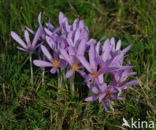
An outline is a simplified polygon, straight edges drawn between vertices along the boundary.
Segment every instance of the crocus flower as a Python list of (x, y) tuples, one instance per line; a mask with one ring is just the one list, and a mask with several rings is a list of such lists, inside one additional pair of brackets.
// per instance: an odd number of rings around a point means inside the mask
[(11, 34), (12, 38), (22, 46), (20, 47), (16, 47), (20, 50), (26, 52), (30, 54), (31, 53), (38, 47), (39, 47), (40, 44), (37, 45), (37, 43), (39, 39), (39, 37), (40, 37), (42, 32), (40, 26), (35, 34), (34, 38), (32, 42), (32, 44), (29, 37), (29, 34), (27, 30), (24, 31), (24, 34), (26, 42), (25, 42), (21, 39), (19, 35), (18, 35), (14, 32), (12, 30)]
[(68, 78), (72, 76), (75, 72), (79, 72), (81, 75), (82, 76), (84, 77), (86, 75), (85, 72), (84, 72), (80, 70), (82, 67), (82, 66), (79, 61), (77, 57), (76, 58), (76, 53), (80, 53), (76, 51), (75, 52), (75, 48), (71, 47), (70, 46), (68, 50), (62, 49), (60, 49), (60, 52), (62, 56), (65, 60), (71, 67), (70, 69), (66, 74), (66, 78)]
[(131, 72), (130, 69), (126, 69), (128, 70), (120, 71), (113, 73), (113, 76), (110, 84), (112, 85), (120, 91), (129, 87), (129, 86), (136, 85), (138, 84), (138, 80), (133, 80), (126, 82), (127, 78), (129, 77), (138, 74), (135, 72)]
[[(96, 81), (96, 82), (99, 80), (96, 80), (100, 77), (98, 76), (104, 77), (101, 75), (105, 72), (108, 72), (113, 71), (110, 67), (109, 69), (107, 68), (108, 69), (104, 68), (98, 68), (99, 63), (102, 63), (102, 60), (103, 59), (97, 58), (97, 54), (95, 49), (95, 45), (93, 44), (90, 45), (89, 54), (89, 63), (84, 56), (78, 56), (81, 63), (88, 71), (89, 73), (86, 77), (86, 81), (88, 81), (92, 79)], [(100, 59), (101, 61), (99, 61)]]
[(90, 83), (87, 83), (88, 86), (92, 91), (95, 95), (90, 97), (88, 97), (84, 100), (86, 101), (89, 102), (87, 101), (92, 101), (99, 100), (99, 102), (101, 102), (104, 106), (106, 112), (108, 110), (106, 102), (107, 104), (108, 102), (109, 107), (113, 110), (113, 108), (111, 104), (111, 99), (122, 100), (124, 100), (124, 98), (120, 97), (119, 93), (118, 95), (118, 90), (116, 89), (112, 86), (108, 85), (104, 83), (105, 84), (100, 84), (97, 86), (94, 85)]
[(49, 71), (53, 74), (55, 74), (58, 68), (65, 68), (66, 66), (66, 64), (64, 60), (59, 59), (59, 56), (58, 55), (54, 53), (53, 57), (49, 52), (45, 46), (41, 45), (41, 48), (43, 53), (46, 57), (48, 60), (49, 61), (38, 60), (34, 60), (33, 62), (36, 66), (43, 67), (51, 67), (53, 68)]

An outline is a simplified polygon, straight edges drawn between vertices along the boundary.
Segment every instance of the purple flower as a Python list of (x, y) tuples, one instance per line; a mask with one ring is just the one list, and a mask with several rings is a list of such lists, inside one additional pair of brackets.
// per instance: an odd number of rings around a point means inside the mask
[(81, 63), (86, 69), (89, 73), (85, 78), (86, 82), (90, 81), (92, 79), (96, 81), (97, 83), (98, 81), (99, 76), (102, 76), (103, 78), (102, 73), (103, 75), (103, 70), (97, 66), (100, 64), (98, 64), (100, 59), (97, 58), (97, 55), (94, 44), (92, 44), (90, 45), (89, 54), (89, 63), (83, 55), (80, 56), (80, 54), (78, 57)]
[(60, 49), (60, 52), (62, 56), (65, 60), (70, 66), (71, 68), (70, 69), (66, 74), (66, 78), (68, 78), (72, 76), (75, 72), (79, 72), (81, 75), (82, 76), (84, 77), (86, 75), (85, 72), (84, 72), (80, 70), (82, 67), (82, 66), (79, 61), (77, 57), (77, 53), (80, 53), (78, 52), (77, 52), (75, 48), (73, 47), (69, 47), (68, 50), (62, 49)]
[(112, 86), (108, 85), (108, 86), (104, 83), (100, 85), (96, 86), (88, 82), (87, 84), (88, 86), (92, 91), (95, 95), (90, 97), (88, 97), (84, 100), (88, 102), (88, 101), (92, 101), (99, 100), (99, 102), (100, 102), (104, 105), (105, 109), (106, 112), (108, 110), (106, 102), (107, 104), (108, 102), (109, 107), (113, 110), (113, 108), (111, 104), (111, 99), (121, 100), (125, 100), (123, 98), (122, 99), (118, 93), (118, 90), (116, 89)]
[(31, 43), (28, 31), (26, 29), (24, 33), (25, 39), (26, 42), (23, 41), (16, 33), (12, 31), (11, 34), (12, 38), (22, 46), (20, 47), (16, 47), (20, 50), (26, 52), (30, 54), (31, 53), (38, 47), (39, 47), (40, 44), (37, 45), (37, 43), (41, 35), (42, 31), (41, 32), (41, 28), (40, 26), (35, 34), (34, 38), (32, 42), (33, 43)]
[(38, 60), (34, 60), (33, 62), (36, 66), (43, 67), (51, 67), (53, 68), (49, 71), (54, 74), (55, 74), (58, 68), (65, 68), (66, 66), (66, 65), (65, 61), (60, 59), (58, 55), (55, 53), (53, 54), (53, 58), (52, 56), (49, 52), (45, 46), (41, 45), (41, 48), (44, 55), (45, 55), (48, 60), (49, 61)]

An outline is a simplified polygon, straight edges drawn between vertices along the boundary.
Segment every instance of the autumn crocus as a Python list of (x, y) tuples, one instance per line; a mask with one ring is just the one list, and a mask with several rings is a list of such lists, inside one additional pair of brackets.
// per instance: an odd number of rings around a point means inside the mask
[(84, 56), (80, 55), (78, 56), (81, 63), (89, 73), (86, 77), (85, 75), (85, 78), (86, 82), (87, 82), (93, 79), (96, 83), (98, 80), (97, 80), (99, 76), (103, 74), (103, 70), (100, 68), (98, 66), (99, 63), (98, 63), (100, 59), (97, 58), (96, 50), (95, 49), (95, 45), (93, 44), (90, 45), (89, 54), (89, 63)]
[(53, 74), (55, 74), (58, 68), (62, 68), (66, 67), (66, 64), (64, 60), (59, 59), (59, 56), (56, 54), (55, 54), (52, 56), (49, 52), (45, 46), (41, 45), (41, 49), (43, 53), (46, 57), (48, 60), (49, 61), (38, 60), (34, 60), (33, 62), (36, 66), (43, 67), (50, 67), (53, 68), (49, 71)]
[(62, 49), (60, 49), (60, 50), (62, 57), (66, 60), (64, 61), (68, 61), (67, 62), (70, 66), (70, 68), (66, 74), (66, 78), (68, 78), (72, 76), (75, 72), (79, 72), (83, 77), (85, 74), (86, 73), (80, 70), (82, 67), (82, 66), (79, 60), (76, 55), (76, 53), (80, 53), (76, 51), (75, 48), (71, 47), (69, 47), (68, 50)]
[(106, 112), (108, 109), (107, 104), (108, 102), (108, 106), (113, 110), (114, 110), (112, 105), (111, 104), (111, 100), (113, 99), (120, 100), (124, 100), (124, 98), (120, 97), (119, 91), (117, 89), (110, 85), (105, 84), (107, 83), (100, 84), (97, 86), (90, 83), (87, 84), (88, 86), (92, 91), (94, 95), (89, 97), (85, 98), (85, 101), (92, 101), (99, 100), (99, 102), (101, 102), (104, 106)]
[(37, 44), (38, 41), (40, 37), (42, 32), (41, 33), (41, 29), (40, 26), (35, 34), (34, 38), (32, 42), (33, 43), (31, 43), (28, 31), (26, 30), (24, 31), (25, 41), (27, 42), (25, 42), (21, 39), (19, 35), (12, 31), (11, 34), (12, 38), (17, 42), (19, 43), (21, 47), (16, 47), (20, 50), (26, 52), (30, 54), (38, 47), (39, 47), (40, 44)]

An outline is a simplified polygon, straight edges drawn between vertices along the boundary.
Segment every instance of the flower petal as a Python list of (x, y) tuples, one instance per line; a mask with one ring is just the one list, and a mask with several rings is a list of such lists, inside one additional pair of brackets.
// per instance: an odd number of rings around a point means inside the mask
[(114, 111), (114, 109), (111, 103), (110, 99), (107, 99), (109, 107)]
[(67, 78), (71, 77), (74, 73), (75, 72), (70, 69), (66, 74), (66, 78)]
[(22, 47), (26, 49), (27, 47), (25, 43), (16, 33), (12, 31), (11, 34), (12, 38), (19, 43)]
[(82, 77), (85, 77), (86, 75), (86, 73), (80, 70), (78, 70), (78, 71)]
[(22, 50), (20, 51), (28, 52), (27, 49), (21, 48), (22, 47), (17, 47), (17, 49)]
[(91, 90), (94, 94), (98, 94), (99, 93), (99, 89), (96, 87), (90, 82), (86, 82), (89, 89), (91, 89)]
[(121, 40), (118, 40), (116, 48), (116, 50), (120, 50), (121, 46)]
[(47, 35), (52, 36), (53, 33), (47, 28), (44, 28), (44, 32), (45, 31)]
[(90, 96), (92, 97), (85, 98), (85, 101), (88, 101), (86, 102), (90, 101), (94, 101), (98, 99), (98, 96)]
[(51, 62), (52, 58), (51, 54), (49, 52), (45, 46), (41, 45), (41, 47), (43, 54), (47, 57), (50, 62)]
[(52, 67), (52, 63), (41, 60), (33, 60), (33, 64), (40, 67)]
[(63, 13), (61, 11), (59, 14), (59, 23), (61, 26), (64, 21), (65, 17)]
[(104, 106), (106, 112), (107, 110), (108, 112), (107, 106), (104, 100), (101, 101)]
[(35, 36), (33, 40), (32, 45), (34, 47), (39, 39), (43, 33), (42, 27), (40, 25), (36, 33), (35, 32)]
[(49, 71), (53, 74), (55, 74), (57, 70), (56, 68), (53, 68)]
[(25, 27), (31, 34), (35, 35), (35, 32), (31, 29), (26, 26)]
[(71, 61), (69, 56), (66, 50), (62, 49), (60, 49), (60, 52), (61, 54), (67, 62), (71, 65), (72, 65), (72, 61)]
[(106, 93), (101, 93), (99, 96), (99, 101), (101, 101), (106, 95)]
[(92, 44), (90, 45), (89, 54), (89, 61), (92, 68), (92, 69), (97, 70), (96, 56), (94, 44)]
[(91, 68), (89, 63), (88, 62), (85, 58), (84, 56), (78, 56), (79, 59), (82, 65), (90, 72), (91, 72)]
[(41, 11), (38, 16), (38, 22), (41, 26)]
[(76, 30), (78, 28), (79, 20), (78, 18), (74, 20), (73, 26), (73, 30)]
[(56, 44), (53, 39), (48, 36), (46, 36), (46, 40), (48, 44), (51, 49), (55, 49), (56, 45)]
[(78, 47), (77, 55), (80, 56), (84, 56), (84, 55), (86, 48), (86, 42), (88, 41), (84, 40), (81, 40), (81, 41)]
[(30, 45), (30, 41), (29, 34), (27, 30), (25, 30), (24, 33), (26, 42), (29, 47)]
[(134, 80), (130, 81), (121, 86), (120, 89), (123, 90), (121, 89), (126, 89), (128, 87), (133, 85), (137, 85), (138, 84), (138, 80)]
[(112, 51), (115, 51), (115, 40), (113, 36), (110, 41), (110, 42), (112, 46)]
[(122, 50), (121, 52), (124, 54), (129, 51), (132, 45), (129, 45), (129, 46)]
[(78, 28), (75, 33), (74, 42), (74, 44), (75, 46), (80, 37), (80, 30)]

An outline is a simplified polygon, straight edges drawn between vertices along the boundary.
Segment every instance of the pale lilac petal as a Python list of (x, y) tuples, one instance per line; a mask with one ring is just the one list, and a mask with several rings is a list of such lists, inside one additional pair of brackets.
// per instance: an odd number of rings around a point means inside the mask
[(106, 112), (107, 110), (108, 112), (107, 106), (104, 100), (101, 101), (104, 106)]
[(18, 49), (22, 51), (27, 52), (27, 49), (21, 48), (22, 47), (17, 47)]
[[(81, 40), (86, 39), (84, 40), (88, 41), (89, 33), (88, 29), (84, 29), (80, 31), (80, 36)], [(87, 43), (87, 42), (86, 41), (86, 43)]]
[(90, 101), (94, 101), (98, 99), (98, 96), (90, 96), (92, 97), (85, 98), (86, 103), (87, 102)]
[(78, 27), (79, 19), (78, 18), (76, 19), (75, 20), (73, 24), (73, 30), (76, 30)]
[(110, 55), (111, 51), (111, 47), (110, 49), (109, 45), (102, 55), (102, 58), (105, 63), (109, 58), (111, 54)]
[(26, 26), (25, 27), (30, 33), (35, 35), (35, 32), (31, 29)]
[(106, 93), (101, 93), (99, 96), (99, 101), (101, 101), (106, 95)]
[(121, 40), (118, 40), (116, 48), (116, 50), (120, 50), (121, 46)]
[(130, 72), (130, 73), (126, 71), (125, 70), (122, 74), (121, 79), (123, 81), (124, 81), (130, 76), (138, 74), (135, 72)]
[(91, 89), (91, 90), (94, 94), (98, 94), (99, 93), (99, 89), (96, 87), (90, 82), (86, 82), (89, 89)]
[(107, 99), (109, 107), (114, 111), (114, 109), (111, 103), (110, 99)]
[(103, 74), (100, 74), (98, 77), (99, 83), (102, 84), (104, 83), (104, 79)]
[(109, 47), (110, 49), (110, 42), (108, 38), (104, 43), (102, 48), (103, 52), (107, 50)]
[(80, 56), (84, 56), (84, 55), (86, 48), (86, 42), (88, 41), (84, 40), (81, 40), (81, 41), (78, 47), (77, 55)]
[(56, 44), (53, 39), (47, 36), (46, 35), (46, 40), (50, 48), (53, 49), (56, 47)]
[(111, 96), (112, 99), (120, 100), (124, 100), (126, 99), (121, 97), (114, 95), (116, 96), (112, 95)]
[(44, 28), (44, 32), (45, 31), (47, 35), (52, 36), (53, 33), (47, 28)]
[(47, 24), (46, 22), (46, 27), (52, 31), (56, 30), (55, 29), (55, 28), (50, 22), (49, 20)]
[(85, 77), (86, 75), (86, 73), (80, 70), (78, 70), (78, 71), (82, 77)]
[(76, 48), (75, 48), (71, 46), (68, 47), (68, 52), (70, 56), (75, 56), (76, 54)]
[(90, 72), (92, 72), (91, 69), (90, 65), (87, 60), (86, 60), (84, 56), (78, 56), (79, 59), (82, 65)]
[(52, 63), (40, 60), (33, 60), (33, 64), (40, 67), (52, 67)]
[(53, 74), (55, 74), (57, 70), (56, 68), (53, 68), (49, 71)]
[(128, 87), (133, 85), (137, 85), (138, 84), (138, 80), (134, 80), (130, 81), (121, 86), (120, 89), (123, 90), (121, 89), (126, 89)]
[(67, 62), (66, 62), (62, 60), (61, 61), (60, 66), (61, 68), (65, 68), (67, 66)]
[(99, 41), (96, 45), (96, 47), (95, 48), (97, 53), (100, 54), (100, 48), (101, 50), (100, 46), (101, 42)]
[(95, 44), (96, 42), (96, 40), (94, 39), (90, 39), (87, 43), (88, 46), (92, 44)]
[(43, 33), (42, 27), (40, 25), (36, 33), (35, 32), (35, 36), (32, 43), (32, 46), (34, 46), (38, 43), (37, 42)]
[(65, 49), (60, 49), (60, 52), (61, 54), (67, 62), (71, 65), (72, 65), (72, 61), (71, 61), (69, 56), (67, 52), (68, 51), (63, 50)]
[(41, 45), (41, 49), (43, 53), (48, 59), (50, 62), (52, 60), (52, 56), (51, 55), (45, 46)]
[(19, 43), (22, 47), (26, 49), (27, 47), (25, 43), (15, 32), (11, 32), (11, 35), (13, 39)]
[(59, 23), (61, 26), (64, 21), (65, 17), (63, 13), (61, 11), (59, 14)]
[(87, 82), (93, 79), (91, 74), (89, 74), (85, 76), (85, 82)]
[(81, 30), (77, 29), (75, 34), (74, 41), (74, 45), (76, 45), (76, 42), (79, 40), (80, 36), (80, 31)]
[(92, 69), (97, 70), (96, 56), (94, 44), (92, 44), (90, 45), (89, 54), (89, 61), (92, 68)]
[(67, 40), (69, 45), (74, 46), (72, 39), (73, 31), (71, 31), (68, 33)]
[(110, 41), (110, 42), (112, 46), (112, 51), (115, 51), (115, 40), (113, 36)]
[(105, 91), (108, 87), (106, 83), (105, 83), (98, 85), (99, 88), (102, 93), (105, 92)]
[(82, 29), (85, 27), (84, 22), (85, 21), (81, 20), (79, 22), (79, 28)]
[(124, 54), (130, 50), (131, 46), (130, 44), (129, 46), (122, 50), (121, 52)]
[(31, 42), (30, 44), (30, 39), (29, 34), (27, 30), (24, 31), (24, 33), (26, 42), (30, 47)]
[(71, 77), (74, 73), (74, 71), (70, 69), (66, 74), (66, 78), (67, 78)]
[(41, 26), (41, 11), (38, 16), (38, 22)]

